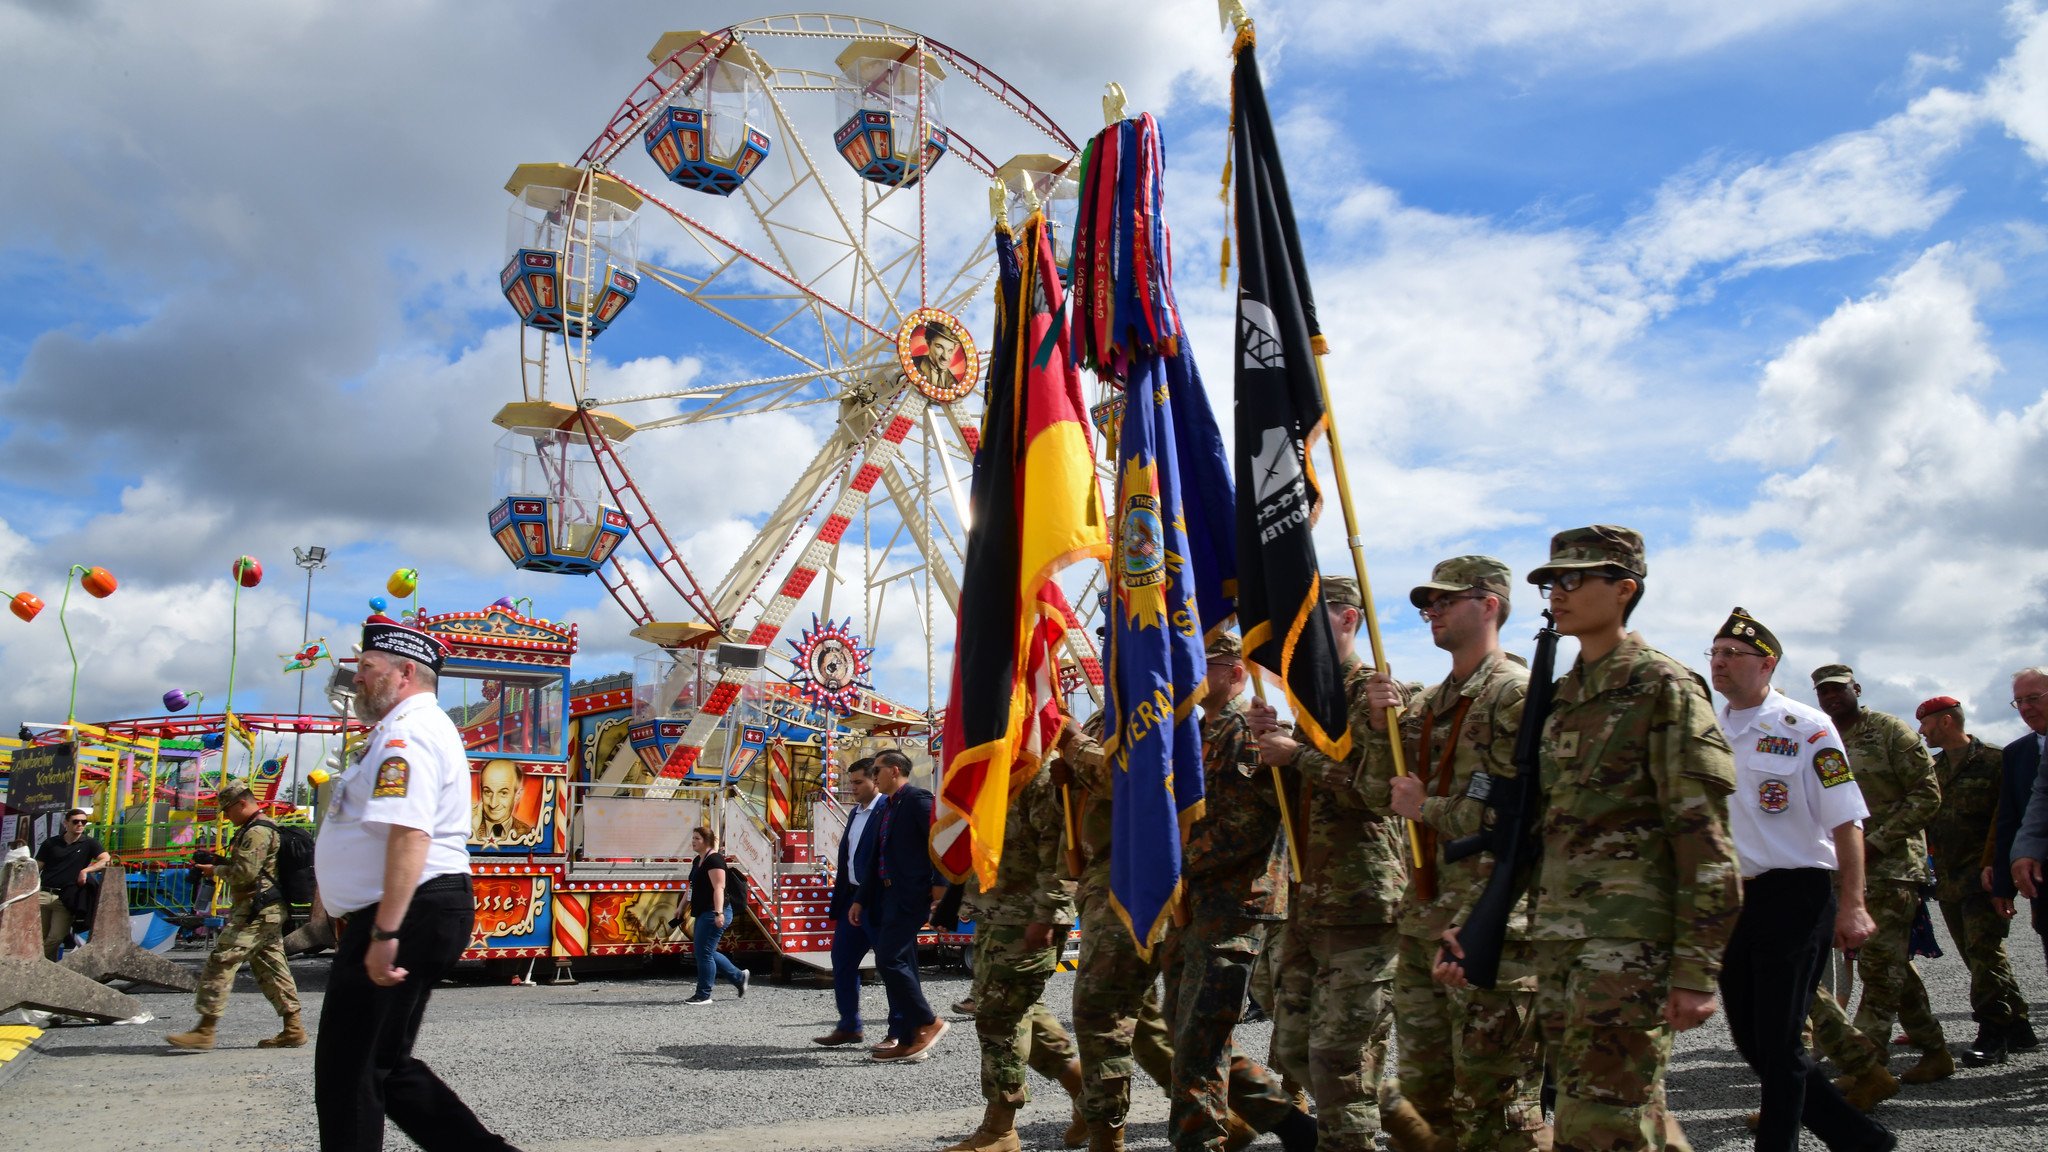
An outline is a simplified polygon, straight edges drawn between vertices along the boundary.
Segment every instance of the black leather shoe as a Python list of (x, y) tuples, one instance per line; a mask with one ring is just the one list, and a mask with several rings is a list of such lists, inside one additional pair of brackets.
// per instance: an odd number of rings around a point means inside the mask
[(2017, 1020), (2006, 1026), (2005, 1033), (2005, 1042), (2010, 1049), (2024, 1051), (2036, 1049), (2039, 1045), (2039, 1041), (2029, 1021), (2023, 1019)]
[(1997, 1064), (2005, 1062), (2008, 1048), (2007, 1029), (2002, 1026), (1985, 1023), (1980, 1026), (1975, 1037), (1962, 1053), (1965, 1063), (1976, 1066)]

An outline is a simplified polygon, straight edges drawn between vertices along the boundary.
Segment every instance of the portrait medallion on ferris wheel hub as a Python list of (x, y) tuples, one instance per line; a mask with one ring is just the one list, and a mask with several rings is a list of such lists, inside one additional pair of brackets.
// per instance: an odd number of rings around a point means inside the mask
[(846, 716), (852, 712), (864, 689), (870, 688), (872, 648), (864, 647), (852, 632), (850, 619), (844, 622), (819, 621), (814, 614), (811, 627), (791, 642), (796, 670), (794, 681), (804, 701), (811, 706)]
[(978, 382), (980, 365), (977, 350), (965, 326), (959, 320), (938, 308), (920, 308), (910, 313), (899, 328), (896, 336), (899, 364), (908, 379), (929, 400), (942, 404), (950, 404), (968, 395)]

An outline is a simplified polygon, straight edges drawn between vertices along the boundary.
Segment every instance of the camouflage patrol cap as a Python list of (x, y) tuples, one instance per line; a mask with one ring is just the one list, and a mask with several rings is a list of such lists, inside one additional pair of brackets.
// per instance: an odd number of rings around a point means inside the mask
[(1715, 635), (1714, 639), (1731, 639), (1749, 644), (1767, 657), (1776, 658), (1782, 656), (1782, 647), (1773, 633), (1763, 624), (1747, 613), (1746, 609), (1738, 606), (1732, 610), (1731, 615)]
[(1206, 648), (1206, 657), (1211, 660), (1222, 659), (1242, 659), (1242, 646), (1240, 638), (1235, 632), (1222, 631), (1208, 641)]
[(1825, 684), (1834, 683), (1849, 684), (1854, 682), (1854, 671), (1846, 664), (1836, 663), (1821, 666), (1812, 672), (1812, 681), (1814, 688)]
[(1552, 537), (1550, 561), (1529, 572), (1527, 579), (1532, 584), (1550, 583), (1555, 574), (1565, 571), (1616, 568), (1638, 578), (1648, 575), (1643, 538), (1633, 529), (1611, 525), (1592, 525), (1560, 532)]
[(1320, 580), (1325, 607), (1342, 607), (1363, 608), (1363, 600), (1357, 580), (1351, 577), (1323, 575)]
[(253, 798), (253, 791), (247, 783), (240, 781), (232, 781), (221, 786), (217, 793), (217, 806), (223, 810), (246, 798)]
[(1429, 581), (1412, 589), (1410, 595), (1411, 604), (1418, 608), (1424, 607), (1439, 593), (1455, 593), (1470, 590), (1484, 591), (1496, 595), (1505, 603), (1510, 601), (1511, 570), (1500, 560), (1485, 555), (1467, 555), (1441, 561), (1433, 570)]

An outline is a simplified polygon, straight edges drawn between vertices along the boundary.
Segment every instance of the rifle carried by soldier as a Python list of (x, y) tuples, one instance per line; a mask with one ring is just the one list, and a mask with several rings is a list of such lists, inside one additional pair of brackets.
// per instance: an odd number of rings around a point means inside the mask
[(1494, 810), (1495, 823), (1485, 831), (1445, 843), (1441, 852), (1446, 862), (1454, 862), (1484, 850), (1493, 854), (1495, 865), (1485, 888), (1457, 930), (1463, 958), (1457, 961), (1470, 984), (1489, 989), (1495, 987), (1511, 914), (1524, 889), (1541, 849), (1538, 828), (1541, 816), (1540, 748), (1544, 726), (1552, 709), (1555, 690), (1554, 667), (1559, 636), (1550, 612), (1545, 610), (1543, 627), (1539, 629), (1528, 689), (1512, 759), (1516, 776), (1505, 780), (1483, 772), (1473, 774), (1466, 795)]

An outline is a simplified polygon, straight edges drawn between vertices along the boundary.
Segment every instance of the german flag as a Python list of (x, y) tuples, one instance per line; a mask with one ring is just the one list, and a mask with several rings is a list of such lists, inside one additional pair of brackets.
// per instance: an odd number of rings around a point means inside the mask
[(1045, 218), (1034, 213), (1013, 242), (999, 231), (998, 328), (992, 349), (981, 439), (973, 470), (970, 525), (959, 596), (953, 672), (942, 740), (943, 765), (931, 846), (933, 861), (952, 881), (963, 881), (971, 870), (992, 887), (1000, 857), (1006, 812), (1013, 797), (1034, 775), (1058, 728), (1057, 645), (1064, 637), (1068, 613), (1054, 578), (1074, 561), (1105, 557), (1109, 550), (1079, 372), (1070, 355), (1066, 303)]

